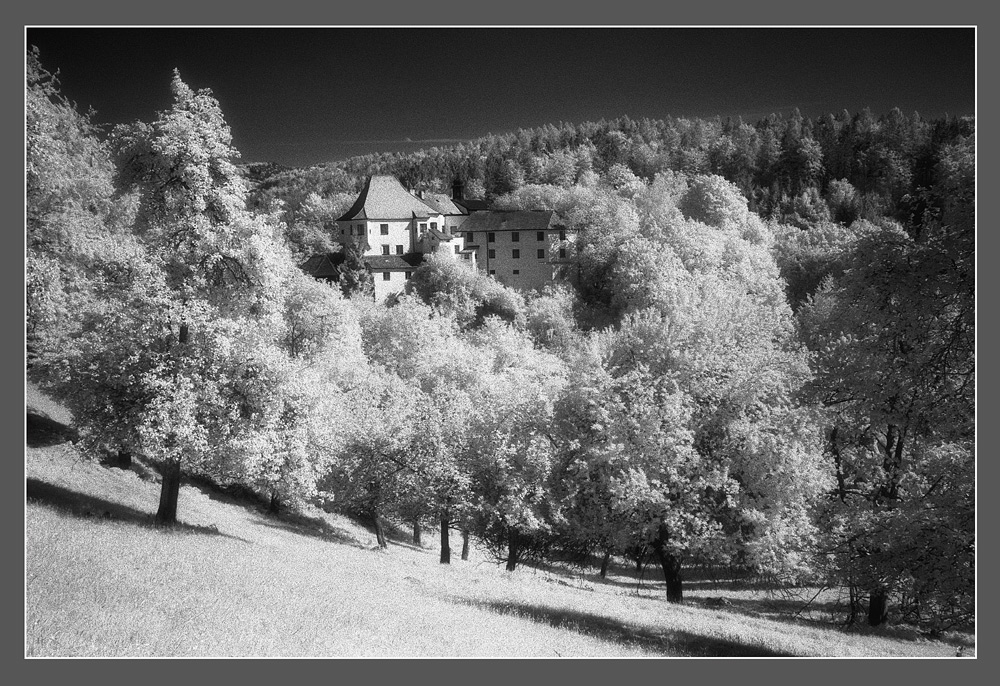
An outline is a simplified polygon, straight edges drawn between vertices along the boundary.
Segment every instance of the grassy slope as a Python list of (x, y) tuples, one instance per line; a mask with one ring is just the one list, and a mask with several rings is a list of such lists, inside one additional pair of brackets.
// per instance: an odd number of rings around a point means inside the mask
[[(437, 550), (396, 543), (386, 552), (375, 550), (372, 534), (346, 519), (313, 511), (312, 518), (273, 518), (244, 503), (185, 484), (180, 494), (180, 527), (166, 530), (150, 526), (160, 487), (150, 475), (108, 468), (83, 459), (52, 430), (49, 439), (26, 448), (27, 498), (25, 516), (26, 655), (33, 656), (599, 656), (606, 657), (750, 655), (849, 656), (954, 656), (955, 645), (882, 634), (842, 632), (825, 624), (767, 617), (737, 610), (753, 605), (750, 596), (725, 593), (734, 605), (708, 609), (703, 601), (721, 591), (691, 589), (689, 605), (667, 605), (655, 584), (638, 591), (633, 577), (611, 573), (607, 581), (523, 568), (510, 575), (477, 554), (448, 566), (437, 564)], [(29, 387), (28, 405), (56, 420), (70, 421), (61, 409)]]

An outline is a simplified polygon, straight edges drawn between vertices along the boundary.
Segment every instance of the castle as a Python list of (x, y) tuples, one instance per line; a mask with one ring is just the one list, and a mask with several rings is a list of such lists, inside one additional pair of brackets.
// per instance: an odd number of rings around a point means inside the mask
[[(407, 190), (394, 176), (377, 175), (369, 178), (351, 208), (327, 227), (342, 246), (352, 243), (360, 248), (366, 268), (372, 276), (375, 300), (380, 302), (390, 295), (402, 292), (411, 275), (429, 253), (443, 254), (465, 263), (472, 269), (479, 269), (509, 287), (525, 290), (542, 288), (545, 284), (562, 278), (562, 271), (568, 262), (574, 236), (561, 225), (554, 211), (501, 211), (488, 209), (483, 201), (463, 199), (461, 181), (454, 183), (452, 195)], [(345, 252), (338, 252), (312, 256), (301, 268), (318, 279), (337, 280)]]

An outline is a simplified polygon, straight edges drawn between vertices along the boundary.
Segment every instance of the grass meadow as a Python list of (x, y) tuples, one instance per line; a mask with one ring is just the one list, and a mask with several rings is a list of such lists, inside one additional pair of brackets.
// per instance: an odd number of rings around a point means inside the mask
[(420, 549), (398, 537), (387, 551), (377, 550), (373, 533), (349, 519), (318, 511), (279, 517), (265, 514), (263, 508), (190, 483), (181, 486), (178, 527), (158, 528), (151, 524), (160, 489), (155, 476), (140, 465), (126, 471), (83, 459), (59, 431), (69, 419), (61, 409), (29, 387), (29, 428), (25, 462), (25, 656), (400, 657), (587, 657), (751, 656), (954, 657), (958, 648), (974, 655), (972, 636), (954, 635), (936, 642), (901, 629), (847, 630), (837, 625), (828, 611), (835, 599), (821, 597), (801, 611), (816, 591), (780, 596), (752, 590), (734, 590), (724, 583), (691, 581), (684, 605), (667, 604), (661, 583), (637, 580), (631, 570), (613, 567), (605, 580), (593, 570), (523, 567), (510, 574), (474, 548), (468, 562), (456, 559), (461, 537), (454, 535), (452, 565), (439, 565), (436, 541)]

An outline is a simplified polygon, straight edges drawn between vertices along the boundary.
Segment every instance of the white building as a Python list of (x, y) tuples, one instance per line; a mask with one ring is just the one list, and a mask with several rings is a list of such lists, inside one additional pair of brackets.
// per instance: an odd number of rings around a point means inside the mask
[[(409, 192), (394, 176), (371, 176), (351, 208), (329, 226), (335, 240), (345, 245), (352, 243), (361, 247), (364, 263), (372, 276), (376, 301), (381, 301), (391, 294), (402, 292), (411, 274), (421, 263), (425, 254), (443, 253), (482, 270), (508, 286), (521, 289), (538, 289), (562, 276), (561, 271), (568, 262), (572, 239), (552, 211), (496, 211), (472, 209), (482, 205), (481, 201), (466, 202), (461, 197), (461, 184), (456, 182), (452, 198), (444, 194)], [(317, 278), (336, 280), (339, 276), (337, 268), (345, 259), (342, 252), (311, 257), (302, 268)]]

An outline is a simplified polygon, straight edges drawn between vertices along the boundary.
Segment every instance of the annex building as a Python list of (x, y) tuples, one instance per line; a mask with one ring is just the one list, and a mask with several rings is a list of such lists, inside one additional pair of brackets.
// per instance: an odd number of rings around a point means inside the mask
[[(567, 263), (572, 241), (554, 211), (500, 211), (487, 209), (483, 201), (463, 199), (461, 182), (456, 182), (451, 195), (407, 190), (394, 176), (378, 175), (370, 177), (350, 209), (327, 227), (342, 246), (352, 243), (360, 248), (365, 266), (372, 276), (376, 302), (404, 290), (406, 282), (428, 254), (443, 254), (467, 264), (470, 269), (480, 269), (507, 286), (523, 290), (536, 289), (562, 277), (562, 270)], [(344, 255), (342, 251), (313, 256), (301, 267), (315, 278), (337, 280)]]

